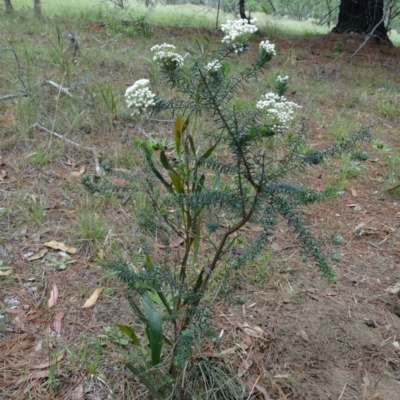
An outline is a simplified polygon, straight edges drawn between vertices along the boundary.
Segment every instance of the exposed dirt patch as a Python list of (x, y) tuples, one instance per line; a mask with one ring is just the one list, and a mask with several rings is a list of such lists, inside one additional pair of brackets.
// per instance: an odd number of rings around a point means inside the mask
[[(385, 166), (383, 157), (370, 148), (372, 156), (363, 170), (337, 199), (319, 204), (302, 213), (312, 227), (327, 240), (326, 250), (338, 252), (341, 260), (333, 261), (339, 280), (329, 284), (310, 263), (303, 263), (293, 235), (285, 226), (280, 227), (271, 242), (275, 252), (264, 283), (245, 283), (234, 292), (234, 297), (246, 297), (245, 306), (231, 306), (221, 302), (215, 308), (215, 328), (225, 332), (220, 344), (220, 353), (234, 344), (242, 344), (241, 349), (225, 355), (243, 374), (253, 398), (266, 399), (256, 384), (267, 391), (272, 399), (321, 400), (398, 400), (400, 395), (400, 299), (387, 291), (400, 282), (400, 201), (384, 190)], [(46, 219), (23, 225), (15, 213), (5, 214), (0, 221), (0, 260), (15, 267), (15, 281), (1, 283), (0, 308), (4, 320), (0, 334), (0, 398), (5, 399), (136, 399), (143, 395), (143, 389), (131, 376), (123, 372), (123, 356), (114, 343), (98, 344), (105, 327), (120, 322), (131, 324), (135, 321), (122, 289), (112, 278), (107, 278), (94, 260), (94, 250), (84, 243), (75, 243), (79, 250), (65, 270), (59, 270), (48, 261), (26, 259), (40, 251), (44, 242), (61, 236), (67, 239), (76, 228), (75, 201), (82, 200), (83, 194), (74, 192), (79, 180), (79, 165), (94, 165), (91, 156), (80, 150), (60, 145), (59, 156), (52, 160), (51, 168), (29, 164), (22, 168), (18, 161), (31, 156), (37, 145), (28, 139), (7, 145), (0, 148), (0, 207), (8, 207), (15, 201), (19, 211), (34, 210), (38, 200), (37, 186), (44, 192)], [(349, 67), (374, 69), (376, 80), (389, 77), (400, 84), (399, 48), (380, 47), (372, 39), (349, 60), (363, 42), (362, 36), (329, 34), (304, 38), (276, 38), (277, 47), (286, 55), (297, 49), (291, 72), (301, 69), (312, 76), (331, 81), (335, 90), (318, 104), (319, 109), (334, 120), (347, 99), (340, 95), (356, 84), (346, 75)], [(83, 137), (86, 144), (115, 154), (124, 150), (126, 137), (140, 134), (140, 130), (116, 121), (107, 133), (89, 122), (86, 136), (80, 132), (71, 132), (76, 137)], [(399, 116), (375, 116), (376, 110), (370, 110), (376, 123), (387, 125), (385, 140), (395, 149), (400, 149)], [(109, 60), (100, 66), (100, 73), (114, 81), (129, 82), (123, 62)], [(215, 38), (220, 35), (204, 30), (186, 30), (174, 28), (156, 28), (155, 37), (194, 37), (203, 33)], [(325, 187), (335, 173), (316, 168), (307, 172), (306, 183), (316, 188)], [(309, 120), (308, 138), (314, 147), (327, 141), (324, 125)], [(92, 309), (80, 309), (96, 287), (113, 287), (112, 295), (104, 295)], [(5, 111), (1, 127), (6, 138), (13, 133), (7, 124), (17, 118), (10, 108)], [(47, 308), (47, 303), (53, 283), (58, 284), (59, 300), (55, 310)], [(49, 354), (60, 356), (59, 367), (32, 368), (49, 360)], [(129, 210), (122, 207), (111, 218), (122, 225), (128, 220)], [(54, 317), (59, 310), (64, 312), (61, 335), (55, 334)], [(19, 381), (33, 371), (47, 371), (48, 382), (38, 377)], [(328, 239), (338, 232), (345, 240), (335, 248)], [(113, 348), (112, 358), (104, 359), (101, 355), (102, 346)], [(95, 352), (86, 358), (73, 356), (91, 351)], [(121, 241), (122, 252), (132, 243)], [(255, 42), (246, 57), (258, 50)], [(89, 337), (95, 338), (97, 344), (91, 347)], [(246, 324), (260, 328), (246, 331)], [(298, 100), (300, 95), (294, 90), (291, 95)], [(25, 197), (16, 199), (22, 189)]]

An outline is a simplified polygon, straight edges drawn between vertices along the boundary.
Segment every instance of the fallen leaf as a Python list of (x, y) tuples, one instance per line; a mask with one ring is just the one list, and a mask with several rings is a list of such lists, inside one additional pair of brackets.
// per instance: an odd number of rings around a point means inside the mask
[(267, 392), (265, 388), (258, 384), (255, 384), (255, 388), (263, 395), (264, 399), (265, 400), (272, 400), (272, 399)]
[(262, 226), (250, 223), (248, 223), (244, 226), (247, 228), (251, 231), (254, 232), (260, 232), (264, 230), (264, 228)]
[(357, 197), (358, 195), (356, 190), (352, 188), (350, 188), (350, 189), (352, 196), (353, 197)]
[(53, 249), (60, 250), (64, 251), (68, 253), (75, 254), (77, 251), (77, 249), (71, 246), (69, 246), (61, 242), (54, 241), (50, 241), (45, 243), (44, 242), (44, 246), (49, 247)]
[(243, 376), (252, 365), (253, 364), (253, 360), (249, 359), (250, 360), (243, 360), (241, 364), (238, 369), (238, 376), (239, 378)]
[(83, 306), (80, 308), (88, 308), (93, 306), (97, 301), (104, 288), (102, 287), (95, 289), (89, 299), (87, 299)]
[(19, 379), (15, 384), (18, 385), (29, 380), (38, 379), (44, 378), (49, 376), (50, 371), (48, 370), (44, 371), (35, 371), (26, 376)]
[(14, 330), (17, 332), (25, 331), (24, 330), (25, 326), (24, 319), (25, 319), (24, 316), (17, 315), (12, 321), (11, 321), (14, 326)]
[(54, 331), (59, 335), (61, 334), (62, 326), (62, 320), (64, 316), (64, 311), (60, 311), (55, 315), (54, 324)]
[(84, 400), (84, 393), (83, 386), (81, 383), (79, 386), (75, 388), (75, 389), (72, 393), (72, 400)]
[(41, 369), (46, 368), (59, 362), (64, 358), (65, 354), (64, 350), (63, 352), (60, 353), (56, 360), (48, 361), (47, 362), (32, 366), (31, 368), (34, 369)]
[(75, 171), (71, 172), (71, 175), (76, 177), (80, 177), (85, 171), (85, 167), (83, 166), (81, 166), (78, 171)]
[(6, 308), (5, 311), (6, 312), (10, 314), (20, 314), (24, 312), (24, 311), (20, 309), (10, 308)]
[(28, 258), (28, 261), (32, 261), (37, 260), (43, 258), (43, 257), (48, 251), (48, 249), (44, 248), (42, 248), (39, 252), (35, 254)]
[(242, 342), (241, 346), (243, 349), (243, 345), (247, 346), (247, 348), (252, 347), (254, 346), (254, 342), (252, 338), (250, 336), (246, 335), (245, 335)]
[(391, 294), (396, 294), (400, 293), (400, 282), (396, 282), (396, 284), (392, 286), (387, 288), (386, 290), (385, 288), (385, 291)]
[(7, 269), (0, 269), (0, 276), (6, 276), (10, 275), (13, 271), (13, 269), (11, 268)]
[(180, 247), (184, 242), (184, 239), (182, 237), (179, 237), (172, 239), (170, 243), (170, 248), (172, 249), (176, 249)]
[(57, 303), (58, 297), (58, 288), (56, 284), (54, 283), (53, 282), (53, 287), (51, 291), (49, 300), (48, 301), (48, 307), (51, 308)]
[(237, 348), (236, 346), (229, 348), (224, 350), (219, 353), (219, 355), (223, 355), (232, 354), (236, 352)]
[(248, 335), (252, 337), (263, 338), (265, 333), (263, 329), (258, 326), (250, 326), (246, 324), (242, 326), (242, 328), (244, 332)]
[(310, 341), (308, 336), (306, 332), (304, 330), (300, 330), (299, 333), (302, 338), (307, 342), (309, 342)]
[(363, 378), (363, 380), (365, 387), (368, 387), (370, 384), (370, 380), (369, 380), (367, 372), (365, 372), (365, 374)]

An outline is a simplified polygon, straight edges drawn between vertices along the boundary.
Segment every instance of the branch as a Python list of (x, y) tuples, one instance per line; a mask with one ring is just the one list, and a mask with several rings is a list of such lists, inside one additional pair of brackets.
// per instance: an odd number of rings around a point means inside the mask
[(383, 23), (385, 16), (382, 16), (381, 20), (376, 24), (370, 33), (368, 33), (364, 41), (354, 53), (348, 58), (347, 62), (350, 63), (351, 61), (361, 49), (365, 46), (380, 24)]
[(0, 100), (6, 100), (19, 97), (26, 97), (28, 96), (26, 92), (19, 92), (21, 93), (16, 93), (4, 95), (5, 96), (0, 96)]
[(92, 154), (94, 159), (96, 175), (100, 176), (102, 172), (101, 170), (99, 161), (97, 153), (95, 149), (91, 148), (85, 147), (53, 131), (48, 129), (41, 125), (37, 122), (35, 122), (32, 126), (32, 128), (35, 128), (39, 130), (47, 133), (65, 141), (66, 142), (82, 149)]
[(50, 80), (45, 80), (43, 84), (47, 84), (57, 89), (61, 92), (65, 94), (71, 98), (73, 98), (75, 99), (76, 97), (72, 95), (69, 91), (69, 89), (62, 86), (63, 85), (58, 85), (58, 84)]

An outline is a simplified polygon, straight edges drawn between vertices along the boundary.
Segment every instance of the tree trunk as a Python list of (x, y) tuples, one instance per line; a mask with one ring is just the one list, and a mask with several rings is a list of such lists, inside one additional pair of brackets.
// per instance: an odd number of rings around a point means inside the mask
[(13, 13), (14, 10), (12, 5), (11, 0), (5, 0), (5, 5), (6, 13)]
[(243, 19), (247, 19), (247, 17), (245, 13), (245, 0), (239, 0), (239, 10), (240, 18)]
[(382, 41), (390, 43), (384, 21), (383, 17), (384, 15), (383, 0), (341, 0), (339, 12), (338, 24), (332, 29), (332, 32), (343, 33), (352, 31), (364, 34), (368, 34), (374, 31), (374, 36), (378, 37)]
[(41, 18), (41, 0), (34, 0), (34, 16), (39, 19)]

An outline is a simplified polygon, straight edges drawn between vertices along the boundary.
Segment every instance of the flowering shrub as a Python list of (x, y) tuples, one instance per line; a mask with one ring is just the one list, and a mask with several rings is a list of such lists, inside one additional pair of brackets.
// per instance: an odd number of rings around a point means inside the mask
[(163, 66), (167, 69), (171, 69), (172, 70), (183, 66), (184, 62), (183, 57), (177, 53), (170, 50), (175, 50), (175, 46), (170, 44), (164, 43), (165, 44), (157, 45), (153, 46), (150, 50), (155, 53), (153, 60), (158, 64)]
[(155, 104), (154, 98), (157, 96), (148, 88), (149, 83), (149, 79), (140, 79), (134, 83), (131, 87), (127, 88), (125, 93), (125, 97), (128, 108), (132, 108), (133, 110), (132, 115), (139, 115), (149, 111)]
[[(137, 326), (118, 325), (129, 336), (138, 351), (127, 366), (151, 392), (151, 398), (181, 400), (191, 398), (204, 398), (200, 393), (214, 393), (214, 399), (243, 399), (243, 386), (225, 385), (225, 380), (208, 382), (197, 370), (198, 357), (192, 357), (193, 350), (203, 355), (202, 339), (208, 333), (211, 304), (207, 300), (210, 283), (215, 279), (219, 285), (229, 285), (230, 271), (242, 268), (270, 245), (270, 238), (280, 219), (284, 219), (297, 236), (304, 251), (313, 257), (318, 268), (330, 279), (336, 278), (324, 255), (319, 242), (303, 220), (297, 208), (332, 196), (333, 189), (320, 192), (295, 184), (296, 180), (286, 178), (294, 171), (305, 170), (307, 165), (321, 163), (326, 157), (354, 149), (357, 141), (368, 137), (368, 132), (363, 131), (324, 150), (309, 149), (304, 145), (305, 135), (290, 133), (282, 140), (277, 140), (273, 150), (268, 146), (270, 137), (285, 134), (299, 106), (284, 97), (289, 77), (277, 76), (276, 93), (266, 93), (254, 107), (239, 107), (234, 100), (238, 90), (245, 90), (245, 83), (264, 69), (275, 53), (275, 47), (267, 41), (261, 42), (259, 52), (251, 65), (237, 73), (227, 67), (230, 56), (244, 51), (247, 38), (258, 28), (241, 20), (224, 25), (224, 45), (214, 52), (199, 44), (200, 53), (190, 52), (188, 68), (177, 68), (183, 64), (170, 45), (153, 46), (155, 61), (161, 64), (166, 84), (178, 98), (159, 98), (150, 90), (147, 78), (137, 81), (125, 94), (128, 107), (133, 109), (133, 114), (167, 112), (174, 116), (172, 151), (167, 153), (164, 148), (157, 150), (146, 142), (140, 143), (146, 164), (143, 192), (148, 195), (148, 203), (140, 215), (146, 214), (141, 225), (144, 233), (140, 251), (133, 254), (141, 268), (132, 268), (131, 263), (121, 259), (103, 262), (105, 267), (113, 270), (135, 296), (128, 296), (132, 308), (143, 325), (138, 336), (135, 331)], [(82, 181), (90, 192), (128, 194), (138, 190), (138, 175), (113, 168), (110, 162), (105, 161), (101, 164), (106, 173), (122, 178), (127, 183), (121, 186), (112, 181), (92, 180), (86, 174)], [(249, 223), (258, 224), (257, 234), (251, 236), (245, 249), (240, 242), (238, 232)], [(157, 257), (161, 249), (165, 249), (165, 256)], [(178, 248), (172, 257), (167, 252)], [(218, 269), (225, 275), (215, 274)]]
[(250, 21), (243, 19), (236, 20), (228, 20), (226, 24), (221, 24), (221, 29), (225, 34), (225, 35), (221, 42), (230, 45), (235, 53), (239, 53), (243, 52), (248, 41), (252, 34), (254, 34), (259, 29), (254, 25), (257, 19), (251, 19)]

